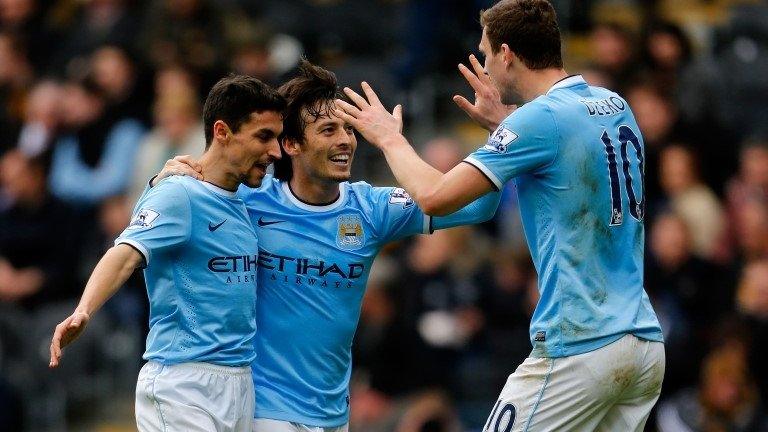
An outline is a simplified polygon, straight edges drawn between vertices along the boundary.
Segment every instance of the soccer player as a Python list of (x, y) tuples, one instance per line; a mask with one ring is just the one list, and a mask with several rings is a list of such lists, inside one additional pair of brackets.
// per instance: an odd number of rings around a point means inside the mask
[[(280, 87), (279, 91), (288, 101), (282, 139), (283, 158), (275, 163), (275, 177), (267, 177), (260, 189), (241, 187), (238, 194), (244, 201), (259, 239), (257, 322), (257, 358), (252, 366), (256, 395), (255, 432), (343, 432), (348, 429), (349, 409), (349, 383), (351, 372), (351, 346), (370, 269), (376, 255), (386, 243), (412, 235), (464, 224), (478, 223), (490, 219), (498, 206), (500, 194), (488, 194), (450, 216), (434, 218), (425, 215), (402, 188), (374, 187), (364, 182), (348, 183), (357, 143), (352, 127), (334, 115), (334, 99), (339, 96), (336, 78), (333, 73), (304, 61), (297, 76)], [(171, 173), (198, 175), (191, 167), (170, 160), (158, 178)]]
[(243, 432), (251, 430), (254, 405), (254, 394), (250, 366), (255, 357), (254, 340), (256, 332), (256, 270), (259, 257), (256, 236), (243, 203), (234, 193), (241, 183), (255, 188), (260, 185), (269, 164), (280, 157), (278, 137), (282, 130), (282, 115), (286, 102), (275, 90), (252, 77), (231, 76), (219, 81), (211, 90), (204, 105), (206, 150), (199, 163), (206, 182), (181, 176), (166, 180), (145, 194), (139, 201), (130, 224), (96, 266), (74, 313), (56, 327), (51, 344), (51, 368), (59, 364), (63, 348), (79, 336), (91, 317), (139, 266), (143, 265), (150, 305), (150, 327), (144, 357), (147, 361), (139, 374), (136, 392), (136, 417), (140, 431), (224, 431)]
[[(400, 119), (386, 111), (369, 85), (362, 83), (367, 99), (345, 88), (354, 105), (338, 100), (339, 115), (382, 151), (396, 178), (428, 215), (446, 214), (513, 179), (519, 195), (524, 230), (538, 274), (540, 298), (531, 321), (530, 334), (533, 349), (529, 357), (510, 376), (486, 424), (484, 431), (641, 431), (659, 394), (664, 373), (664, 347), (659, 323), (643, 287), (644, 210), (645, 206), (643, 139), (627, 102), (613, 91), (589, 86), (581, 76), (568, 76), (563, 68), (560, 35), (552, 5), (547, 0), (503, 0), (481, 14), (482, 38), (479, 47), (485, 58), (485, 69), (472, 57), (475, 74), (461, 68), (477, 93), (475, 105), (456, 97), (458, 103), (492, 132), (486, 144), (445, 175), (422, 161), (400, 132)], [(516, 94), (526, 102), (497, 124)]]

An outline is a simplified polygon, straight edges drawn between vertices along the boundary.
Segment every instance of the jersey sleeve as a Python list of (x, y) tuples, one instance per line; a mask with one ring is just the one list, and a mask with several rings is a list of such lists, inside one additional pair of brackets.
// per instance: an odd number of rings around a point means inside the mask
[(457, 211), (451, 214), (444, 216), (436, 217), (432, 218), (431, 231), (465, 225), (482, 223), (491, 219), (495, 214), (501, 200), (501, 192), (495, 191), (486, 194)]
[(127, 244), (135, 248), (143, 255), (146, 266), (150, 265), (153, 253), (167, 251), (184, 244), (189, 238), (191, 234), (191, 213), (190, 202), (187, 192), (180, 183), (165, 181), (146, 191), (136, 204), (130, 224), (115, 241), (115, 245), (120, 244)]
[(551, 163), (556, 157), (559, 144), (559, 134), (552, 114), (549, 107), (541, 103), (531, 102), (514, 112), (490, 135), (487, 143), (467, 157), (464, 162), (471, 164), (483, 173), (490, 181), (496, 190), (501, 190), (504, 183), (521, 174), (535, 172)]
[(373, 201), (376, 206), (376, 225), (379, 236), (387, 241), (392, 241), (413, 235), (430, 233), (431, 216), (424, 214), (405, 190), (401, 188), (387, 187), (377, 187), (372, 189)]

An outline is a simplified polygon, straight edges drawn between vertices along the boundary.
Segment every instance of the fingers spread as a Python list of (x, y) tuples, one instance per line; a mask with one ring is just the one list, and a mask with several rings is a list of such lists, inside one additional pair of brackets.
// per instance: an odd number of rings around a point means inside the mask
[(368, 102), (360, 95), (351, 89), (345, 86), (344, 90), (345, 94), (361, 109), (370, 106)]
[(464, 97), (459, 95), (454, 95), (453, 100), (459, 107), (460, 108), (466, 112), (471, 115), (473, 113), (474, 109), (474, 105), (470, 102)]
[(472, 53), (469, 57), (470, 64), (471, 64), (476, 74), (480, 81), (486, 84), (490, 84), (490, 78), (487, 74), (484, 68)]
[(334, 110), (334, 114), (341, 119), (353, 126), (354, 128), (359, 130), (359, 123), (357, 119), (343, 110), (338, 108)]
[(368, 83), (364, 81), (360, 84), (368, 100), (371, 105), (383, 106), (379, 99), (377, 95), (372, 88)]
[(471, 86), (476, 92), (480, 92), (483, 88), (483, 84), (477, 76), (468, 68), (464, 64), (459, 64), (459, 70)]
[(342, 100), (338, 99), (335, 102), (338, 109), (343, 111), (346, 113), (356, 117), (361, 113), (361, 110), (357, 107)]

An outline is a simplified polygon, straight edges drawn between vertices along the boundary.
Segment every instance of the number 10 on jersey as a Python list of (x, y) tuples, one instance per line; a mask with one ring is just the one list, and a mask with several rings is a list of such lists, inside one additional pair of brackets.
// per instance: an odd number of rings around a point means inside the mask
[[(644, 177), (645, 172), (643, 150), (640, 144), (638, 136), (627, 125), (623, 125), (618, 128), (618, 137), (619, 147), (625, 184), (625, 189), (629, 205), (629, 211), (631, 216), (638, 221), (643, 222), (645, 210)], [(611, 209), (610, 226), (617, 226), (623, 223), (623, 208), (616, 150), (612, 140), (607, 131), (604, 131), (601, 137), (606, 152), (610, 182), (611, 200)], [(628, 147), (631, 143), (639, 163), (640, 180), (640, 195), (638, 199), (633, 186), (634, 180), (631, 174), (631, 162), (628, 155)]]

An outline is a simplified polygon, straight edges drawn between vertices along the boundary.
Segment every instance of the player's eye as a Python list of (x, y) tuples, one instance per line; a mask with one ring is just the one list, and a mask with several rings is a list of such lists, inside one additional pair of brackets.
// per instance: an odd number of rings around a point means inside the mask
[(349, 125), (345, 125), (345, 131), (349, 134), (351, 134), (355, 131), (354, 130), (353, 126)]
[(258, 133), (256, 136), (257, 139), (262, 142), (266, 142), (270, 140), (272, 138), (272, 134), (266, 133)]

